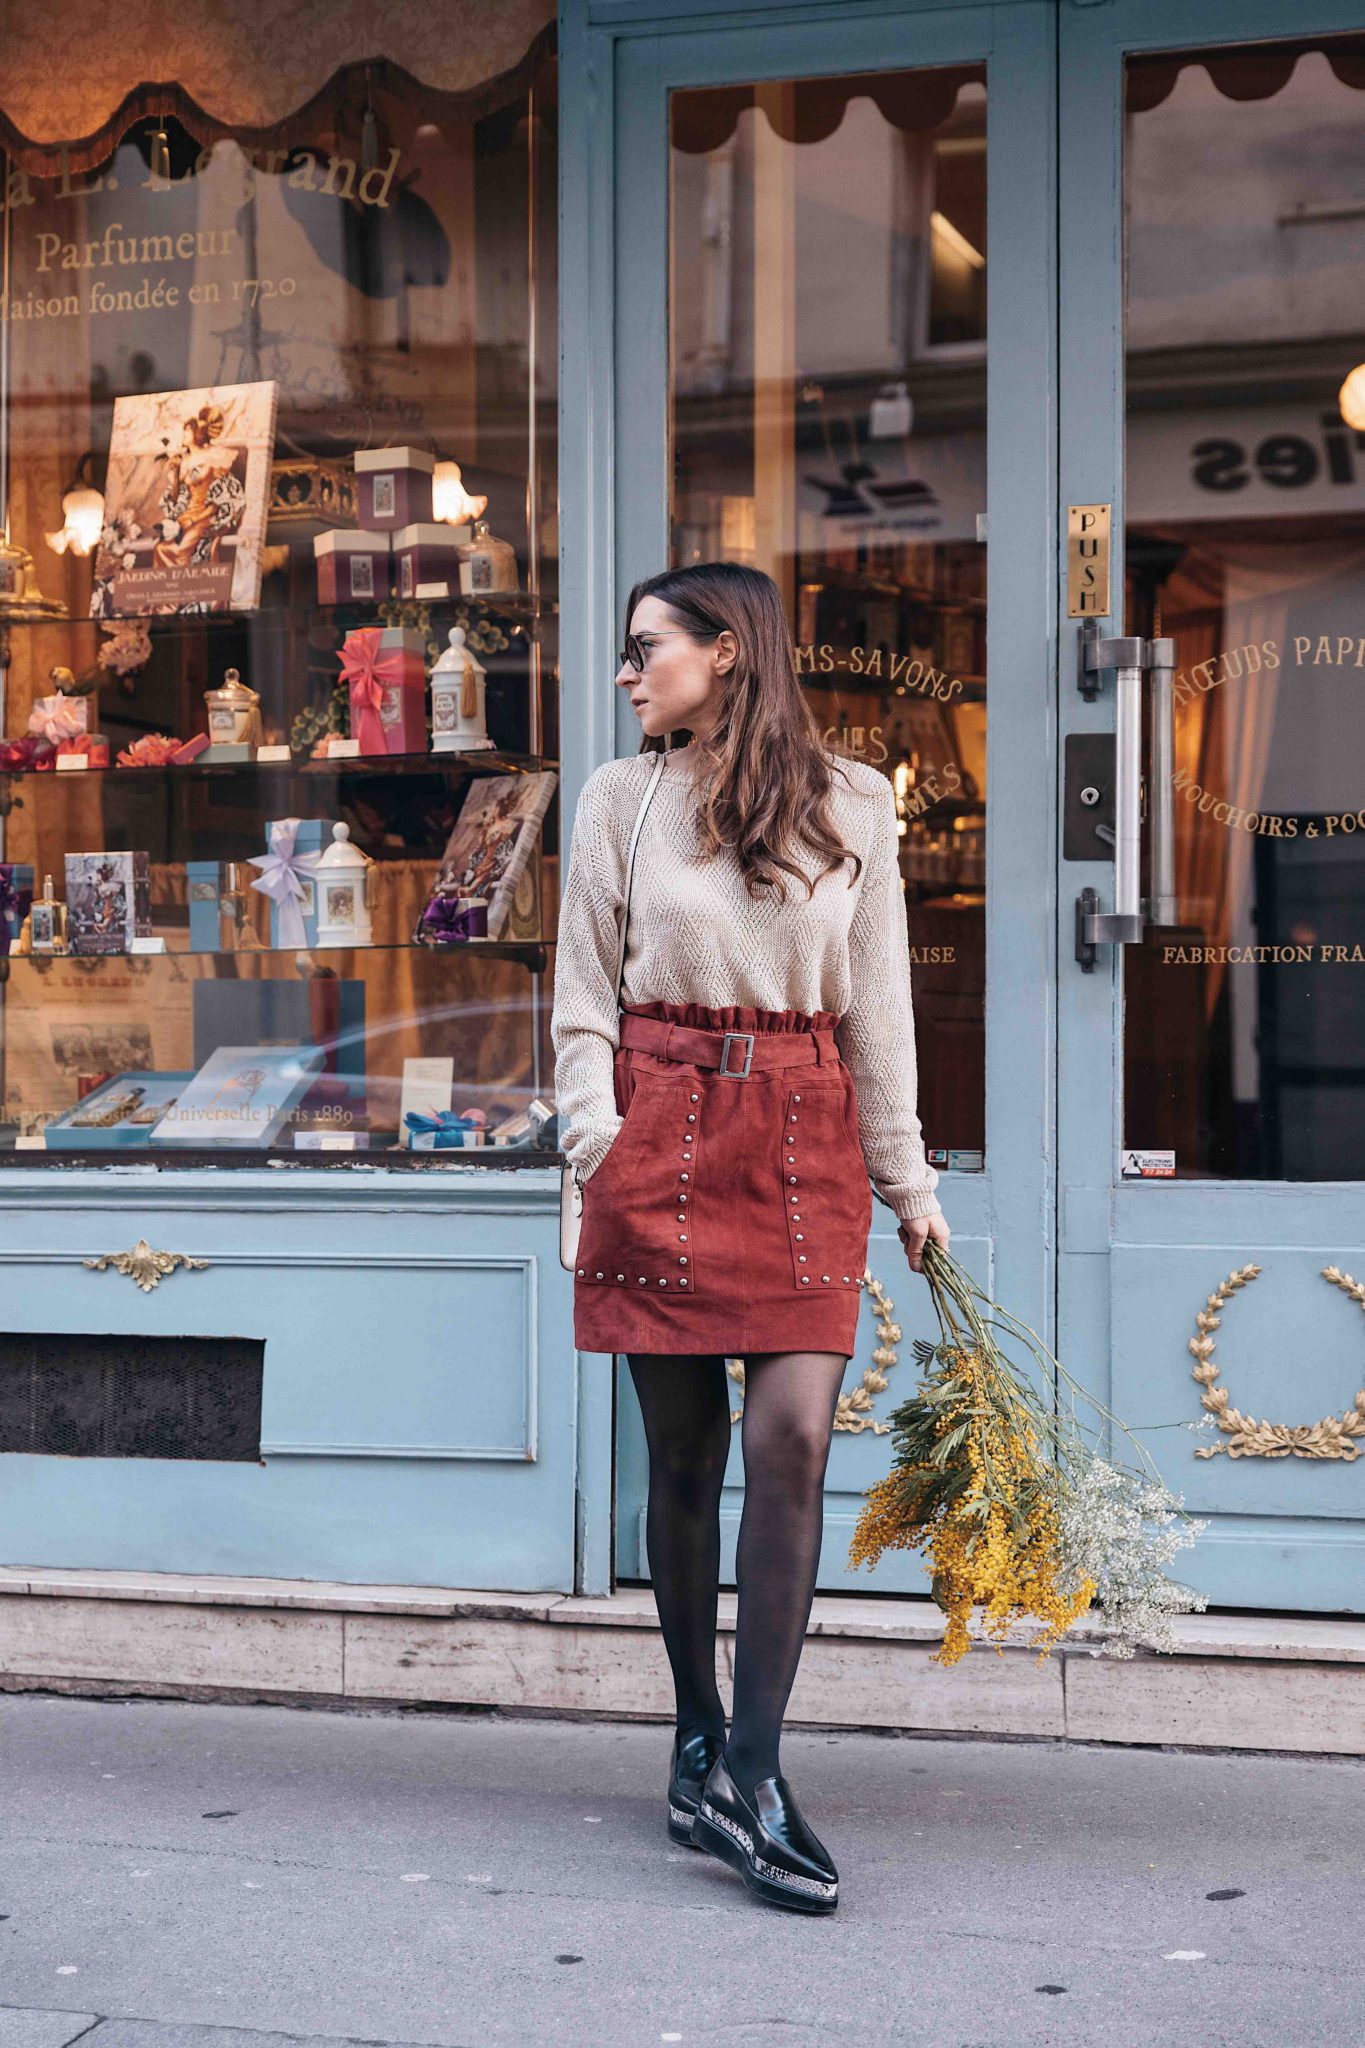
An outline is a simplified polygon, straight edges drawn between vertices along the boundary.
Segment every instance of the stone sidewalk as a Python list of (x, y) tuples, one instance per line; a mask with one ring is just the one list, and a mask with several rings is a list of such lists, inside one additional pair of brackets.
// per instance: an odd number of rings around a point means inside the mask
[(465, 2048), (485, 2043), (626, 2048), (661, 2042), (793, 2048), (932, 2043), (941, 2048), (1098, 2042), (1128, 2048), (1355, 2048), (1362, 2038), (1365, 1763), (823, 1733), (789, 1736), (783, 1760), (804, 1807), (840, 1865), (844, 1901), (833, 1918), (811, 1921), (761, 1907), (720, 1864), (669, 1844), (663, 1828), (666, 1727), (474, 1715), (76, 1699), (36, 1694), (0, 1696), (0, 2048), (275, 2048), (346, 2041)]

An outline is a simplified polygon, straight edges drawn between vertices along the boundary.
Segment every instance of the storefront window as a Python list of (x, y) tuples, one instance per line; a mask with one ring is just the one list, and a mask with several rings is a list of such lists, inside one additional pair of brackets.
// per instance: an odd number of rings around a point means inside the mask
[(349, 65), (278, 128), (232, 131), (179, 88), (140, 88), (102, 139), (13, 149), (6, 158), (0, 419), (3, 897), (1, 1146), (23, 1160), (234, 1162), (342, 1151), (413, 1161), (496, 1159), (535, 1145), (551, 1094), (545, 987), (556, 909), (543, 847), (557, 844), (555, 345), (556, 142), (553, 44), (544, 35), (517, 69), (466, 93), (429, 89), (388, 63)]
[(1128, 630), (1175, 638), (1175, 852), (1179, 926), (1157, 931), (1126, 959), (1126, 1144), (1173, 1151), (1176, 1174), (1319, 1180), (1360, 1177), (1365, 1149), (1365, 374), (1365, 38), (1353, 37), (1143, 58), (1130, 62), (1126, 173)]
[(896, 788), (917, 1018), (936, 1055), (921, 1068), (921, 1112), (934, 1163), (969, 1170), (983, 1165), (986, 756), (985, 593), (985, 82), (980, 67), (880, 73), (675, 92), (672, 101), (671, 384), (673, 562), (680, 564), (721, 556), (754, 564), (775, 577), (787, 601), (799, 670), (828, 743), (882, 768)]

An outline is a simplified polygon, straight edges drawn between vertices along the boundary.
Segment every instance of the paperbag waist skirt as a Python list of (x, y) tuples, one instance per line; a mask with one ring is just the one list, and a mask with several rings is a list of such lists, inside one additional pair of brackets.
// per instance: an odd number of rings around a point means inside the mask
[[(616, 1108), (625, 1119), (605, 1158), (585, 1181), (574, 1286), (574, 1343), (587, 1351), (736, 1355), (801, 1349), (853, 1355), (872, 1216), (872, 1193), (860, 1144), (855, 1090), (834, 1038), (835, 1013), (650, 1002), (624, 1005), (614, 1069)], [(705, 1061), (723, 1052), (728, 1073)]]

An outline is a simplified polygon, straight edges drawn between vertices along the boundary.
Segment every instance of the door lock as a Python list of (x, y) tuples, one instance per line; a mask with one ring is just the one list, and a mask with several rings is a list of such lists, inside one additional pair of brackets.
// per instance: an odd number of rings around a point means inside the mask
[(1112, 735), (1101, 733), (1068, 734), (1064, 742), (1063, 858), (1072, 861), (1113, 860), (1114, 782), (1114, 743)]

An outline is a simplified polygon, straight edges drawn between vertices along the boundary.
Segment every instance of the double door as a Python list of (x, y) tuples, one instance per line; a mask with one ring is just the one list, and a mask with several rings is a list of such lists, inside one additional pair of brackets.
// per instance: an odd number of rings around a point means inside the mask
[[(958, 1252), (1104, 1402), (1139, 1429), (1171, 1484), (1209, 1524), (1189, 1574), (1218, 1605), (1354, 1611), (1365, 1558), (1365, 1215), (1365, 41), (1336, 0), (1120, 0), (1105, 6), (1024, 1), (963, 10), (774, 9), (764, 26), (601, 36), (615, 157), (611, 564), (617, 594), (660, 565), (727, 556), (767, 569), (786, 596), (798, 665), (824, 730), (888, 774), (897, 792), (925, 1122)], [(927, 1303), (878, 1204), (868, 1261), (903, 1335), (887, 1343), (867, 1298), (830, 1464), (824, 1587), (921, 1590), (913, 1558), (853, 1581), (844, 1559), (860, 1496), (890, 1455), (879, 1426), (908, 1384)], [(618, 1410), (617, 1572), (643, 1576), (643, 1448), (624, 1372)], [(737, 1444), (725, 1520), (733, 1538), (743, 1497)]]

